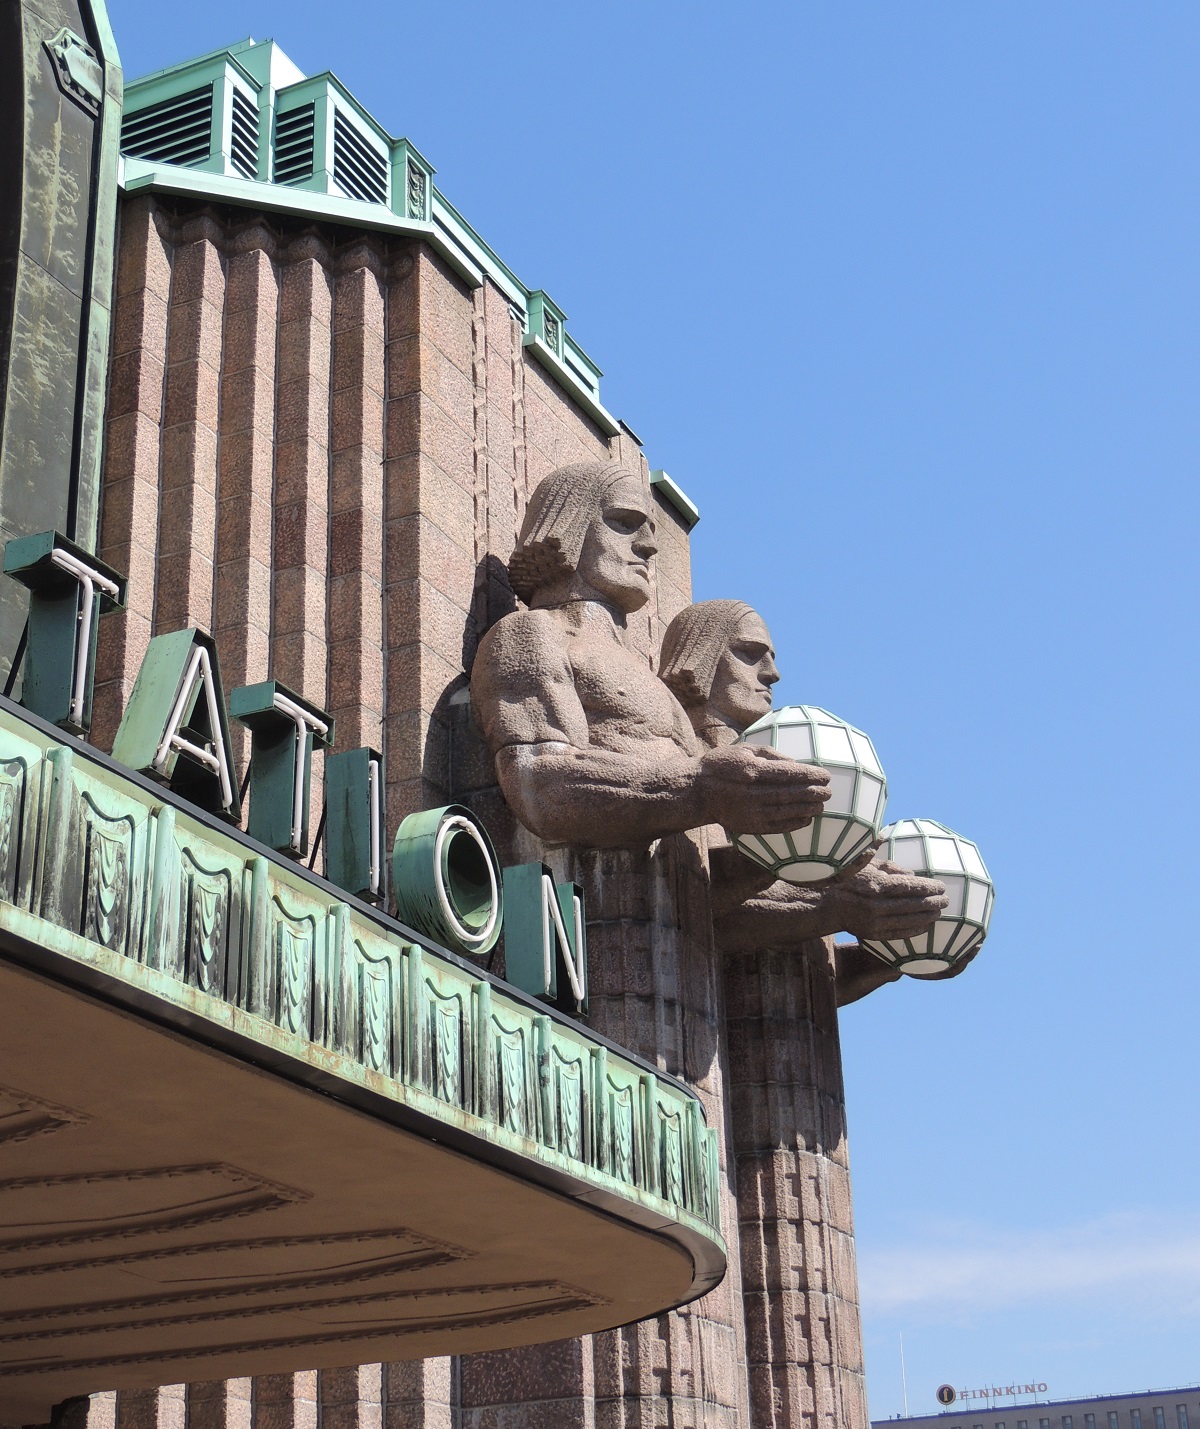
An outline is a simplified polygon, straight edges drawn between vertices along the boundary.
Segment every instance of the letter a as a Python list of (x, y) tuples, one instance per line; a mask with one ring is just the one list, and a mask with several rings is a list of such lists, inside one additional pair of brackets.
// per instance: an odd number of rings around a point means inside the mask
[(240, 822), (240, 795), (233, 773), (232, 749), (215, 645), (210, 636), (192, 628), (154, 637), (150, 642), (114, 742), (113, 759), (169, 785), (177, 794), (198, 806), (235, 822)]

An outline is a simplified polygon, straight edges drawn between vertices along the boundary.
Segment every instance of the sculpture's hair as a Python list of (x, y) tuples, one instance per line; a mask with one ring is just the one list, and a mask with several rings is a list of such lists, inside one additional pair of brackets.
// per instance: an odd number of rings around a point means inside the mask
[(718, 665), (738, 626), (746, 616), (756, 614), (751, 606), (741, 600), (715, 599), (692, 604), (675, 616), (664, 633), (658, 674), (684, 706), (704, 705), (710, 696)]
[(598, 514), (604, 493), (620, 479), (631, 477), (641, 484), (644, 479), (639, 472), (616, 461), (602, 460), (559, 468), (543, 479), (530, 497), (517, 546), (507, 566), (513, 592), (527, 602), (541, 588), (574, 572), (577, 568), (588, 527)]

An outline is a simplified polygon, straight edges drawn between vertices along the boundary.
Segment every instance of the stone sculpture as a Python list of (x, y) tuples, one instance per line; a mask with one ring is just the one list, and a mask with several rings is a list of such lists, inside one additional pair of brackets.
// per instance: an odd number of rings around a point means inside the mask
[[(723, 1345), (724, 1374), (690, 1369), (662, 1386), (675, 1404), (690, 1398), (707, 1422), (736, 1423), (742, 1395), (736, 1363), (749, 1350), (752, 1423), (776, 1423), (766, 1406), (791, 1403), (799, 1422), (865, 1423), (835, 1007), (895, 978), (887, 967), (855, 946), (834, 955), (825, 936), (843, 929), (866, 936), (925, 928), (943, 905), (940, 886), (865, 858), (832, 884), (802, 887), (776, 883), (735, 852), (722, 831), (779, 831), (817, 814), (825, 798), (825, 774), (764, 749), (736, 746), (737, 734), (769, 709), (776, 671), (768, 630), (748, 605), (712, 601), (688, 608), (667, 629), (660, 680), (628, 637), (628, 617), (650, 599), (655, 536), (652, 500), (642, 473), (610, 461), (561, 468), (533, 493), (508, 571), (514, 591), (529, 607), (503, 617), (481, 640), (472, 673), (472, 703), (506, 799), (522, 824), (549, 845), (564, 845), (576, 875), (596, 890), (592, 918), (609, 929), (646, 901), (659, 908), (645, 950), (654, 967), (631, 961), (628, 947), (593, 948), (594, 986), (620, 969), (628, 982), (663, 980), (673, 989), (639, 1039), (628, 1023), (637, 989), (612, 987), (593, 1004), (598, 1025), (657, 1055), (662, 1065), (708, 1091), (714, 1124), (726, 1121), (726, 1090), (742, 1100), (727, 1157), (750, 1175), (738, 1178), (736, 1213), (752, 1248), (795, 1243), (794, 1263), (767, 1273), (743, 1256), (748, 1282), (743, 1296), (737, 1275), (684, 1322), (706, 1322), (690, 1340)], [(793, 1068), (791, 1091), (815, 1094), (821, 1117), (791, 1116), (792, 1127), (764, 1125), (765, 1052)], [(721, 973), (730, 1004), (741, 1014), (752, 986), (758, 993), (755, 1056), (728, 1055), (722, 1044)], [(511, 1402), (512, 1368), (466, 1361), (463, 1386), (474, 1401)], [(764, 1214), (756, 1194), (769, 1179), (777, 1192), (797, 1171), (819, 1191), (796, 1209)], [(604, 1359), (579, 1354), (563, 1377), (562, 1398), (601, 1396)], [(807, 1326), (806, 1345), (772, 1343), (772, 1328), (787, 1320)], [(786, 983), (782, 1017), (763, 994), (772, 977)], [(588, 850), (640, 850), (602, 868)], [(679, 1035), (664, 1035), (662, 1008), (670, 999)], [(639, 1358), (616, 1345), (608, 1363)], [(645, 845), (659, 843), (646, 873)], [(730, 1025), (743, 1038), (748, 1030), (743, 1017)]]
[(650, 490), (639, 472), (603, 461), (562, 468), (546, 478), (533, 493), (509, 571), (514, 590), (531, 608), (505, 616), (481, 640), (471, 679), (472, 701), (506, 798), (523, 825), (547, 841), (593, 848), (642, 846), (657, 838), (714, 823), (749, 832), (777, 832), (814, 816), (827, 796), (825, 773), (765, 750), (698, 744), (682, 706), (626, 640), (626, 618), (649, 600), (655, 525)]
[[(926, 929), (945, 904), (941, 885), (867, 856), (833, 881), (800, 886), (775, 881), (710, 830), (715, 945), (721, 958), (728, 1041), (729, 1101), (736, 1176), (751, 1419), (756, 1429), (795, 1429), (812, 1424), (860, 1425), (866, 1418), (837, 1017), (837, 1009), (899, 976), (856, 944), (834, 946), (828, 935), (845, 930), (860, 935)], [(717, 600), (692, 605), (674, 618), (664, 637), (660, 673), (687, 709), (699, 739), (708, 748), (727, 747), (771, 706), (771, 688), (779, 679), (769, 632), (761, 617), (742, 601)]]
[[(797, 945), (843, 931), (859, 937), (904, 937), (926, 931), (946, 903), (941, 885), (866, 854), (841, 876), (822, 883), (798, 885), (772, 879), (717, 836), (710, 844), (714, 891), (714, 915), (718, 946), (728, 952)], [(698, 738), (709, 749), (730, 748), (740, 733), (771, 709), (773, 687), (779, 679), (769, 632), (761, 616), (743, 601), (713, 600), (694, 604), (675, 617), (664, 635), (659, 674), (687, 709)], [(842, 944), (836, 950), (839, 1006), (851, 1002), (900, 975), (856, 945)]]
[[(498, 781), (512, 811), (565, 873), (586, 888), (589, 913), (590, 1017), (596, 1028), (695, 1086), (723, 1141), (722, 1231), (732, 1249), (738, 1239), (723, 1093), (726, 1081), (718, 966), (713, 951), (704, 825), (775, 831), (812, 817), (825, 802), (826, 775), (763, 750), (705, 747), (696, 737), (686, 712), (632, 640), (628, 621), (650, 599), (656, 511), (644, 472), (602, 460), (563, 468), (546, 477), (531, 496), (509, 572), (514, 591), (529, 607), (504, 616), (479, 643), (471, 677), (471, 705), (495, 761)], [(613, 1428), (663, 1420), (715, 1429), (739, 1429), (748, 1424), (739, 1269), (734, 1250), (725, 1284), (679, 1313), (578, 1342), (462, 1361), (462, 1402), (476, 1424), (501, 1408), (526, 1415), (520, 1422), (597, 1423), (602, 1403)]]

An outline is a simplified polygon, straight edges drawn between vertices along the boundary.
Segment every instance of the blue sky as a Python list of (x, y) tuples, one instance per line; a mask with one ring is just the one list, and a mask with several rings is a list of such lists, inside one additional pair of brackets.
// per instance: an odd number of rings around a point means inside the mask
[(992, 936), (975, 965), (954, 983), (889, 988), (844, 1014), (843, 1035), (872, 1414), (900, 1411), (899, 1333), (904, 1332), (910, 1409), (932, 1411), (935, 1385), (1039, 1379), (1063, 1395), (1197, 1382), (1200, 1372), (1195, 913), (1197, 490), (1200, 299), (1197, 277), (1200, 6), (1158, 0), (888, 0), (749, 5), (476, 3), (315, 5), (279, 0), (209, 0), (200, 7), (108, 0), (126, 71), (133, 76), (247, 36), (272, 37), (308, 72), (331, 67), (388, 129), (408, 135), (439, 169), (437, 183), (529, 285), (547, 288), (605, 374), (603, 397), (702, 509), (694, 543), (696, 595), (748, 598), (769, 620), (778, 646), (782, 701), (822, 703), (871, 732), (891, 779), (891, 815), (936, 817), (978, 841), (1000, 889)]

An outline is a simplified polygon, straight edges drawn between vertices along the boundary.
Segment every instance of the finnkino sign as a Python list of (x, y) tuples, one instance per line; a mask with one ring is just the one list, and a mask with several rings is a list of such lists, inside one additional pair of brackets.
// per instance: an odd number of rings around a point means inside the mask
[(947, 1384), (940, 1385), (935, 1394), (938, 1403), (948, 1407), (958, 1401), (975, 1400), (984, 1400), (990, 1403), (996, 1399), (1014, 1398), (1044, 1394), (1048, 1392), (1048, 1384), (1040, 1382), (1016, 1383), (1004, 1387), (960, 1388)]

